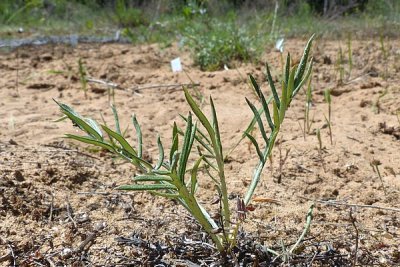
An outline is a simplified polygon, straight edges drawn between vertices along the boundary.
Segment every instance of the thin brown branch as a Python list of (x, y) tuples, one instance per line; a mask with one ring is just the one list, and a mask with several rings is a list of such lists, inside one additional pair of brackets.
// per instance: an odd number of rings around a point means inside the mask
[(358, 228), (356, 224), (356, 219), (353, 215), (353, 208), (354, 207), (350, 208), (349, 214), (350, 220), (354, 228), (356, 233), (355, 242), (356, 242), (355, 245), (354, 257), (352, 265), (352, 267), (355, 267), (357, 263), (358, 252), (359, 242), (359, 232)]
[(319, 203), (326, 205), (339, 206), (344, 206), (351, 207), (364, 208), (377, 209), (391, 211), (396, 212), (400, 212), (400, 208), (386, 207), (377, 206), (373, 205), (353, 204), (340, 202), (336, 201), (332, 201), (316, 200), (308, 198), (302, 196), (298, 196), (301, 198)]
[(191, 88), (196, 86), (200, 86), (200, 84), (198, 83), (182, 83), (178, 84), (172, 84), (156, 85), (152, 85), (140, 87), (138, 86), (131, 88), (128, 90), (138, 91), (148, 89), (164, 88), (169, 89), (174, 89), (179, 88), (185, 86)]

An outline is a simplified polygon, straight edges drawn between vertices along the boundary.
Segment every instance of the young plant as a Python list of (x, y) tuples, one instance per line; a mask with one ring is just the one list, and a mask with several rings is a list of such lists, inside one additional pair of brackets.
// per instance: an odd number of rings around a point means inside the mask
[(381, 50), (385, 63), (384, 61), (385, 69), (385, 73), (383, 78), (386, 80), (387, 80), (388, 76), (388, 52), (385, 46), (385, 43), (383, 34), (381, 34), (380, 36), (380, 40)]
[(343, 54), (341, 46), (339, 46), (339, 50), (336, 63), (336, 70), (339, 74), (339, 78), (337, 82), (339, 84), (337, 85), (342, 85), (344, 80), (344, 68), (343, 63), (344, 61)]
[(324, 170), (325, 173), (326, 171), (326, 169), (324, 160), (322, 152), (323, 152), (322, 138), (321, 137), (320, 128), (317, 128), (316, 133), (316, 134), (318, 141), (318, 152), (322, 166)]
[(352, 70), (353, 66), (352, 51), (351, 35), (349, 33), (347, 42), (348, 50), (348, 68), (349, 66), (348, 73), (348, 80), (350, 80)]
[(328, 105), (328, 118), (324, 115), (326, 123), (327, 123), (329, 131), (331, 145), (333, 145), (332, 129), (331, 118), (331, 93), (330, 89), (326, 89), (324, 92), (324, 98), (326, 102)]
[(313, 122), (314, 116), (311, 120), (310, 117), (310, 109), (312, 105), (312, 93), (311, 80), (311, 76), (308, 81), (306, 92), (306, 100), (305, 107), (304, 124), (303, 126), (304, 136), (305, 139), (306, 134), (310, 134), (311, 129)]
[[(277, 137), (290, 104), (312, 72), (312, 59), (309, 60), (309, 53), (314, 36), (308, 41), (299, 65), (291, 69), (291, 59), (289, 53), (286, 62), (285, 72), (280, 97), (275, 87), (268, 65), (266, 65), (268, 82), (273, 96), (271, 113), (264, 94), (251, 74), (250, 81), (262, 106), (269, 130), (268, 135), (260, 113), (251, 101), (246, 98), (247, 103), (254, 114), (255, 119), (264, 142), (264, 149), (259, 145), (254, 136), (247, 132), (245, 134), (254, 146), (259, 159), (253, 175), (251, 183), (244, 198), (237, 199), (237, 219), (233, 218), (233, 213), (229, 203), (224, 162), (224, 152), (221, 139), (217, 114), (212, 97), (210, 97), (211, 119), (206, 116), (187, 89), (184, 87), (184, 95), (192, 111), (184, 119), (186, 123), (185, 129), (180, 131), (175, 122), (172, 131), (172, 142), (170, 152), (166, 154), (159, 136), (157, 140), (159, 153), (157, 163), (153, 164), (143, 157), (143, 145), (141, 129), (135, 115), (131, 118), (136, 131), (137, 146), (135, 148), (123, 137), (119, 123), (117, 111), (113, 108), (116, 130), (112, 130), (106, 125), (99, 126), (95, 121), (89, 118), (84, 118), (67, 105), (57, 102), (65, 116), (88, 135), (84, 136), (67, 134), (66, 137), (105, 149), (132, 163), (140, 173), (134, 177), (132, 184), (118, 186), (117, 190), (140, 191), (146, 191), (155, 195), (175, 200), (187, 210), (203, 228), (212, 239), (217, 249), (223, 254), (230, 253), (235, 244), (240, 225), (245, 219), (246, 208), (249, 204), (260, 180), (263, 169), (272, 152)], [(210, 212), (201, 205), (198, 197), (198, 172), (201, 164), (214, 183), (216, 192), (219, 196), (220, 204), (220, 217), (216, 219), (210, 216)], [(197, 148), (198, 155), (190, 168), (189, 165), (195, 154), (195, 144)]]
[(78, 72), (81, 85), (81, 87), (84, 92), (84, 95), (86, 99), (87, 97), (87, 73), (86, 68), (83, 63), (81, 58), (79, 58), (78, 63)]

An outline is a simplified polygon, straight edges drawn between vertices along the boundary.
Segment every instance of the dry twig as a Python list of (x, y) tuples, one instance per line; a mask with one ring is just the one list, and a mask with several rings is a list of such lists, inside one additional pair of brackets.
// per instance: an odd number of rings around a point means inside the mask
[(359, 243), (359, 232), (358, 228), (356, 224), (356, 219), (357, 218), (353, 217), (353, 208), (354, 207), (350, 208), (349, 215), (351, 222), (355, 229), (356, 233), (356, 239), (355, 248), (354, 257), (352, 265), (352, 267), (355, 267), (357, 263), (357, 258)]

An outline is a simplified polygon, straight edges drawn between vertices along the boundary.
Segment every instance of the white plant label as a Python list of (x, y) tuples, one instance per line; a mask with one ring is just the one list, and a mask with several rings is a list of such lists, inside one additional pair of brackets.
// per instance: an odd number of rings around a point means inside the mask
[(171, 61), (171, 67), (173, 72), (178, 72), (182, 71), (182, 67), (180, 58), (178, 57)]

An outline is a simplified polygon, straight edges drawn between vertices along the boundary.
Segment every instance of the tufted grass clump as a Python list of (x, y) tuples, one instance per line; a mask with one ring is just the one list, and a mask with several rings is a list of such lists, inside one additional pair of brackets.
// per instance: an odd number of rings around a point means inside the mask
[[(86, 135), (65, 134), (67, 138), (100, 147), (126, 160), (136, 167), (138, 174), (133, 177), (132, 183), (118, 186), (116, 190), (135, 191), (145, 191), (158, 196), (175, 200), (189, 212), (209, 235), (218, 250), (223, 254), (230, 253), (236, 244), (239, 228), (246, 218), (247, 208), (259, 183), (265, 165), (271, 155), (287, 111), (291, 103), (310, 76), (312, 71), (312, 61), (309, 57), (310, 50), (314, 36), (312, 36), (306, 46), (299, 64), (291, 68), (291, 57), (288, 53), (279, 94), (273, 81), (269, 65), (266, 65), (266, 76), (272, 96), (268, 99), (253, 76), (249, 75), (249, 80), (255, 91), (261, 107), (257, 108), (255, 104), (246, 98), (247, 103), (252, 112), (262, 138), (262, 142), (258, 142), (254, 136), (247, 130), (244, 134), (253, 144), (258, 157), (258, 162), (255, 167), (250, 184), (245, 195), (236, 200), (236, 209), (232, 208), (228, 199), (229, 194), (226, 181), (223, 142), (219, 129), (218, 117), (213, 100), (210, 96), (211, 115), (207, 117), (187, 89), (183, 88), (185, 98), (191, 110), (186, 116), (182, 116), (186, 124), (185, 129), (180, 129), (175, 122), (172, 128), (171, 148), (167, 153), (160, 137), (157, 138), (158, 150), (158, 161), (154, 164), (148, 161), (143, 155), (143, 144), (141, 127), (135, 115), (131, 116), (136, 133), (137, 145), (132, 145), (125, 139), (120, 126), (117, 110), (113, 107), (116, 129), (113, 130), (106, 125), (101, 125), (89, 118), (84, 118), (67, 105), (57, 102), (63, 114), (82, 130)], [(214, 184), (214, 189), (219, 196), (221, 216), (217, 219), (211, 216), (209, 211), (199, 203), (199, 178), (198, 174), (200, 167), (210, 176)], [(307, 219), (311, 220), (310, 213)]]

